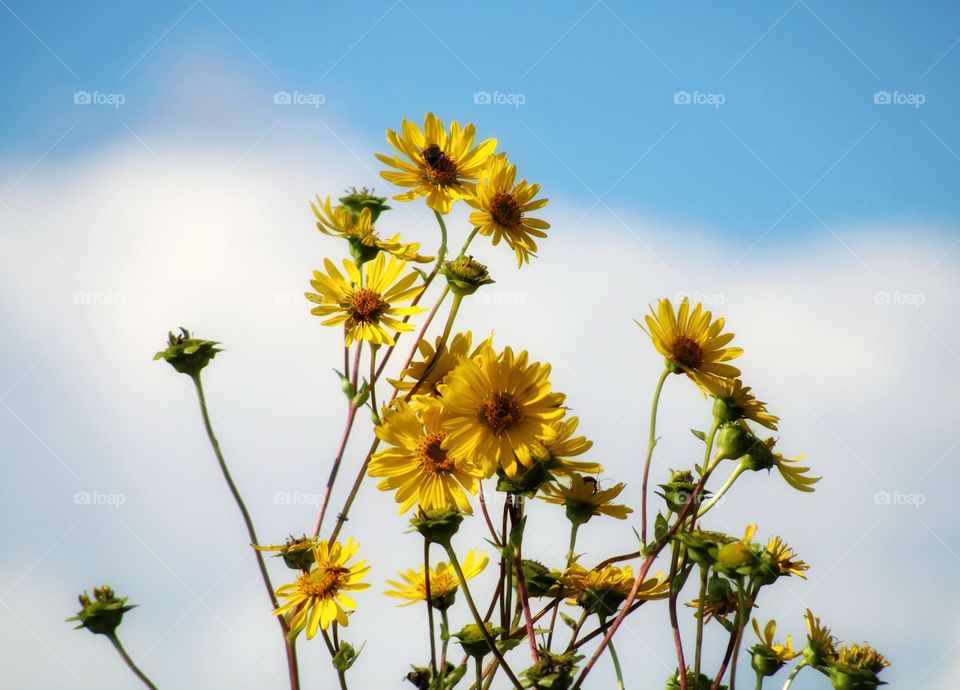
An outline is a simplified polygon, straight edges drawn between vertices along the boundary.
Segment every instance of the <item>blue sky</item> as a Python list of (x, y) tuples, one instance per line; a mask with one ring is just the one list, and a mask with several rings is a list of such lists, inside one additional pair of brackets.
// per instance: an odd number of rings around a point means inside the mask
[[(954, 488), (960, 480), (959, 374), (960, 183), (960, 11), (953, 4), (784, 2), (726, 3), (420, 3), (57, 3), (0, 0), (0, 54), (7, 88), (0, 90), (0, 293), (0, 320), (11, 325), (0, 343), (0, 438), (9, 481), (0, 484), (0, 521), (12, 526), (0, 572), (0, 644), (14, 661), (0, 669), (0, 685), (21, 688), (128, 688), (131, 681), (106, 647), (64, 625), (80, 589), (107, 579), (142, 605), (124, 625), (129, 649), (167, 687), (279, 687), (283, 671), (242, 531), (214, 466), (186, 382), (150, 359), (169, 328), (182, 324), (228, 345), (209, 376), (208, 393), (225, 450), (261, 532), (275, 541), (312, 523), (313, 505), (277, 503), (277, 492), (314, 491), (341, 426), (339, 393), (329, 375), (340, 346), (311, 316), (301, 296), (311, 269), (343, 247), (316, 232), (306, 200), (364, 183), (390, 193), (372, 153), (387, 151), (383, 130), (433, 110), (445, 120), (475, 121), (480, 136), (496, 136), (524, 176), (543, 185), (551, 229), (537, 261), (520, 272), (503, 246), (472, 245), (497, 279), (488, 298), (464, 302), (464, 325), (553, 363), (553, 384), (567, 394), (611, 480), (626, 480), (628, 500), (637, 503), (636, 461), (645, 435), (630, 411), (645, 408), (661, 363), (633, 322), (657, 297), (691, 295), (725, 316), (744, 349), (743, 375), (783, 419), (780, 442), (790, 456), (804, 452), (823, 480), (814, 495), (800, 496), (774, 477), (750, 476), (710, 517), (711, 527), (737, 534), (760, 515), (760, 535), (783, 534), (812, 565), (810, 581), (789, 581), (764, 601), (764, 613), (802, 640), (801, 613), (809, 605), (847, 641), (871, 639), (896, 662), (885, 675), (897, 687), (954, 688), (960, 639), (960, 541)], [(374, 584), (349, 630), (377, 661), (355, 671), (358, 687), (392, 687), (416, 648), (406, 634), (423, 612), (385, 606), (378, 589), (411, 559), (411, 545), (387, 498), (366, 486), (353, 529), (371, 556)], [(667, 391), (655, 475), (691, 458), (690, 416), (710, 414), (695, 391), (677, 384)], [(663, 630), (638, 621), (624, 660), (630, 688), (658, 688), (674, 660)], [(394, 204), (389, 229), (433, 248), (437, 228), (423, 204)], [(633, 548), (630, 524), (586, 529), (586, 561)], [(566, 548), (565, 525), (540, 506), (534, 551), (547, 560)], [(77, 503), (77, 491), (123, 498), (119, 508)], [(462, 535), (465, 548), (484, 543), (482, 529), (470, 522)], [(311, 687), (322, 687), (326, 662), (304, 666)], [(449, 219), (453, 237), (466, 235), (463, 208)], [(822, 678), (801, 675), (795, 690), (823, 688)], [(347, 452), (353, 463), (368, 443), (362, 432)], [(595, 687), (610, 687), (612, 674), (603, 666)]]
[[(1, 29), (7, 86), (0, 98), (6, 121), (0, 151), (32, 160), (77, 123), (49, 155), (66, 157), (127, 133), (119, 119), (137, 133), (162, 113), (198, 120), (197, 111), (169, 112), (169, 92), (184, 72), (209, 81), (208, 88), (230, 90), (227, 74), (242, 75), (247, 89), (233, 101), (238, 111), (259, 111), (277, 89), (324, 94), (326, 103), (311, 116), (338, 131), (351, 127), (368, 133), (430, 108), (445, 117), (475, 120), (481, 133), (496, 132), (507, 150), (550, 189), (576, 199), (642, 206), (651, 212), (710, 224), (736, 240), (748, 241), (771, 229), (771, 240), (816, 228), (850, 219), (901, 217), (956, 221), (960, 139), (957, 125), (958, 9), (950, 4), (781, 2), (724, 4), (676, 3), (669, 10), (652, 3), (483, 3), (467, 13), (455, 3), (392, 2), (351, 4), (283, 3), (210, 3), (8, 3)], [(126, 95), (118, 112), (75, 108), (71, 95), (79, 89)], [(268, 109), (235, 134), (238, 146), (254, 140), (274, 120), (282, 127), (291, 113)], [(523, 105), (476, 106), (472, 94), (481, 91), (523, 95)], [(723, 105), (674, 105), (675, 92), (721, 94)], [(874, 104), (875, 92), (922, 95), (921, 106)], [(216, 114), (229, 125), (231, 113)]]

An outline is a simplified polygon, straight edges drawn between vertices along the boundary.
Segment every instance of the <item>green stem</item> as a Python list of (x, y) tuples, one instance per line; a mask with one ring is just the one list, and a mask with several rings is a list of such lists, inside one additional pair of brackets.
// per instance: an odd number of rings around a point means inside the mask
[(438, 362), (449, 338), (453, 325), (462, 302), (463, 296), (459, 294), (454, 293), (453, 300), (443, 332), (437, 346), (433, 357), (427, 365), (418, 380), (407, 394), (405, 399), (410, 400), (417, 392)]
[(764, 677), (759, 671), (756, 673), (757, 679), (755, 690), (762, 690), (762, 689)]
[[(547, 641), (547, 650), (551, 649), (554, 631), (563, 594), (562, 588), (558, 588), (559, 590), (555, 602), (555, 604), (551, 619)], [(567, 554), (566, 569), (570, 568), (574, 558), (575, 547), (580, 523), (575, 522), (571, 522), (571, 531), (568, 550)]]
[(447, 656), (448, 644), (450, 635), (449, 628), (449, 624), (447, 608), (440, 609), (442, 625), (441, 632), (441, 653), (439, 665), (439, 670), (441, 687), (444, 686), (446, 674)]
[(480, 227), (474, 227), (474, 228), (469, 235), (459, 253), (458, 258), (465, 256), (467, 250), (472, 241), (478, 232)]
[(742, 465), (738, 465), (736, 469), (731, 474), (723, 485), (718, 491), (708, 502), (704, 504), (696, 517), (701, 517), (707, 513), (733, 485), (739, 476), (745, 472), (746, 468)]
[(801, 661), (793, 670), (788, 677), (782, 690), (789, 690), (789, 689), (795, 678), (798, 674), (807, 664), (805, 661)]
[(476, 689), (479, 690), (483, 687), (483, 676), (482, 661), (482, 657), (476, 656), (478, 657), (474, 657), (476, 674)]
[(427, 605), (431, 664), (431, 670), (434, 677), (436, 677), (437, 671), (437, 665), (435, 635), (435, 629), (432, 600), (431, 588), (430, 567), (429, 550), (431, 542), (425, 538), (424, 541), (424, 574), (425, 596)]
[(475, 604), (456, 553), (449, 544), (444, 545), (449, 559), (458, 577), (461, 589), (476, 623), (485, 639), (491, 651), (516, 689), (522, 690), (523, 686), (508, 665), (497, 645), (486, 626)]
[[(192, 377), (197, 394), (202, 418), (207, 436), (216, 457), (225, 481), (241, 514), (251, 544), (255, 545), (260, 543), (248, 510), (233, 480), (228, 468), (218, 440), (212, 427), (200, 374), (198, 373)], [(284, 642), (288, 665), (288, 671), (291, 690), (299, 690), (299, 675), (294, 642), (287, 637), (288, 629), (287, 623), (283, 616), (277, 616)], [(253, 549), (259, 571), (273, 609), (279, 606), (261, 551)]]
[(656, 442), (656, 424), (659, 401), (664, 383), (671, 372), (670, 368), (666, 367), (660, 377), (656, 387), (651, 408), (647, 453), (645, 458), (642, 482), (641, 513), (641, 540), (646, 545), (647, 529), (647, 501), (649, 472), (654, 449)]
[(695, 683), (699, 682), (703, 641), (704, 623), (704, 610), (706, 591), (708, 581), (709, 571), (708, 567), (700, 566), (701, 577), (697, 611), (697, 623), (694, 674)]
[(129, 668), (143, 683), (146, 686), (152, 690), (158, 690), (155, 685), (137, 666), (123, 647), (119, 639), (114, 632), (107, 635), (116, 650)]
[(608, 649), (614, 666), (617, 682), (617, 690), (625, 690), (625, 688), (622, 671), (617, 653), (612, 640), (608, 645)]
[(437, 268), (441, 265), (447, 253), (447, 230), (445, 222), (442, 215), (438, 212), (434, 211), (436, 219), (439, 225), (441, 232), (441, 244), (438, 251), (436, 262)]

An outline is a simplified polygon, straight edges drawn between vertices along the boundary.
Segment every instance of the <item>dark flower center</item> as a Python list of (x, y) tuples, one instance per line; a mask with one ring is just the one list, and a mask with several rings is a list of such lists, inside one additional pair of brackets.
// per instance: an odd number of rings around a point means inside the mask
[(456, 181), (458, 173), (457, 165), (438, 145), (432, 144), (423, 150), (421, 154), (431, 182), (442, 184), (448, 184)]
[(379, 293), (368, 288), (361, 288), (353, 294), (350, 306), (350, 311), (354, 321), (364, 323), (376, 322), (389, 306)]
[(513, 227), (521, 223), (522, 216), (522, 212), (518, 203), (510, 193), (500, 192), (494, 196), (490, 208), (490, 213), (494, 221), (498, 224), (507, 227)]
[(699, 343), (685, 335), (681, 335), (676, 338), (672, 348), (673, 356), (677, 364), (684, 368), (691, 369), (697, 369), (703, 364), (703, 352)]
[(520, 407), (511, 394), (504, 393), (498, 393), (486, 402), (481, 411), (482, 417), (495, 433), (499, 434), (515, 425), (521, 418)]
[(299, 591), (307, 597), (318, 598), (328, 598), (332, 596), (347, 583), (347, 577), (349, 569), (331, 564), (320, 566), (312, 572), (301, 576), (297, 583)]
[(448, 457), (446, 451), (441, 447), (446, 436), (445, 432), (431, 432), (419, 442), (416, 448), (416, 453), (423, 469), (434, 474), (451, 473), (454, 468), (454, 461)]

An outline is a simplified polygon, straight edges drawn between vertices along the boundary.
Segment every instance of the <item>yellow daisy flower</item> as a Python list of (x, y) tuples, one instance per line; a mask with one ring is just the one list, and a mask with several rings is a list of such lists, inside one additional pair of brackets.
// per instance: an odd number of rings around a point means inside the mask
[(391, 447), (380, 451), (373, 456), (368, 467), (370, 477), (386, 477), (376, 487), (382, 491), (396, 491), (395, 500), (401, 504), (399, 512), (404, 513), (417, 504), (426, 511), (455, 508), (465, 513), (471, 513), (472, 509), (466, 494), (477, 492), (477, 479), (482, 477), (482, 470), (467, 457), (451, 452), (443, 421), (442, 407), (427, 397), (416, 396), (412, 405), (399, 398), (384, 415), (382, 424), (375, 428), (376, 435)]
[(716, 399), (715, 406), (715, 412), (722, 412), (718, 416), (724, 421), (751, 420), (771, 430), (776, 430), (780, 419), (776, 416), (769, 413), (764, 402), (757, 400), (751, 391), (751, 387), (744, 386), (740, 378), (734, 379), (708, 379), (704, 381), (709, 393)]
[(785, 644), (775, 644), (774, 639), (776, 628), (776, 621), (770, 620), (765, 626), (762, 634), (761, 632), (756, 617), (752, 621), (753, 628), (763, 647), (769, 650), (779, 662), (784, 663), (793, 659), (800, 655), (800, 651), (794, 651), (792, 645), (792, 640), (789, 634), (786, 638)]
[(393, 197), (400, 201), (410, 201), (425, 196), (428, 207), (442, 214), (449, 213), (454, 202), (466, 196), (473, 189), (473, 183), (480, 175), (497, 144), (496, 139), (487, 139), (474, 147), (475, 129), (471, 123), (463, 129), (457, 121), (452, 122), (448, 133), (443, 124), (433, 113), (427, 113), (423, 130), (411, 122), (403, 120), (401, 134), (387, 129), (386, 138), (396, 151), (392, 157), (376, 153), (377, 160), (395, 169), (381, 172), (383, 178), (401, 187), (411, 188), (408, 192)]
[(774, 536), (769, 539), (767, 544), (764, 549), (764, 555), (770, 558), (780, 575), (795, 575), (805, 579), (806, 577), (803, 573), (809, 569), (809, 565), (803, 561), (796, 557), (795, 551), (790, 547), (778, 536)]
[(543, 207), (548, 203), (548, 199), (534, 199), (541, 187), (537, 184), (528, 184), (525, 179), (516, 184), (516, 165), (510, 164), (504, 153), (490, 158), (484, 176), (476, 186), (473, 194), (466, 198), (467, 204), (478, 210), (470, 214), (470, 223), (479, 229), (480, 234), (491, 237), (495, 246), (503, 239), (515, 252), (519, 267), (530, 260), (537, 250), (536, 238), (546, 238), (545, 230), (550, 227), (547, 222), (526, 215)]
[(726, 321), (722, 318), (713, 320), (711, 312), (703, 310), (699, 302), (691, 312), (689, 298), (684, 298), (676, 313), (669, 299), (660, 299), (656, 313), (651, 306), (651, 314), (645, 317), (647, 328), (643, 329), (650, 337), (656, 349), (678, 373), (682, 371), (705, 389), (707, 382), (738, 377), (741, 372), (735, 367), (724, 362), (740, 357), (742, 349), (735, 347), (725, 347), (735, 336), (731, 333), (722, 333)]
[(808, 642), (803, 654), (812, 666), (818, 666), (828, 661), (835, 659), (837, 655), (836, 645), (837, 641), (829, 628), (821, 624), (820, 619), (814, 616), (808, 608), (805, 613), (805, 619), (808, 629)]
[(457, 333), (442, 350), (435, 364), (436, 350), (442, 337), (437, 336), (434, 345), (422, 338), (416, 346), (421, 356), (401, 372), (401, 379), (388, 381), (399, 391), (410, 391), (432, 363), (432, 367), (417, 390), (419, 393), (436, 395), (438, 386), (443, 382), (448, 374), (465, 358), (478, 356), (481, 349), (492, 344), (492, 336), (472, 350), (472, 332)]
[[(446, 609), (452, 604), (460, 582), (453, 567), (445, 562), (439, 562), (435, 568), (430, 568), (429, 575), (431, 603), (436, 609)], [(387, 596), (407, 600), (399, 606), (407, 606), (426, 600), (426, 580), (422, 566), (416, 571), (409, 569), (398, 574), (401, 582), (390, 580), (386, 582), (395, 589), (384, 591)], [(470, 580), (484, 570), (490, 560), (486, 554), (475, 549), (470, 549), (461, 565), (465, 579)]]
[[(578, 605), (605, 616), (613, 614), (629, 595), (635, 582), (635, 577), (631, 566), (619, 567), (611, 564), (599, 569), (588, 570), (574, 562), (561, 577), (561, 585), (570, 605)], [(650, 600), (669, 597), (669, 582), (660, 572), (641, 583), (637, 596), (637, 600)]]
[(625, 505), (611, 503), (625, 488), (625, 483), (619, 483), (608, 489), (599, 489), (597, 480), (592, 477), (585, 477), (574, 472), (570, 477), (570, 484), (565, 486), (554, 483), (543, 485), (541, 498), (547, 502), (565, 506), (568, 519), (578, 524), (583, 524), (595, 515), (606, 515), (619, 519), (625, 519), (633, 510)]
[(864, 670), (877, 674), (891, 664), (884, 655), (869, 645), (865, 644), (852, 644), (839, 648), (835, 664), (841, 672)]
[(809, 467), (801, 466), (797, 464), (804, 459), (805, 453), (790, 459), (773, 450), (777, 441), (771, 437), (764, 440), (764, 444), (772, 453), (774, 463), (786, 482), (792, 487), (803, 492), (814, 492), (813, 485), (819, 482), (823, 477), (813, 477), (806, 474), (810, 471)]
[(490, 347), (484, 347), (476, 357), (463, 360), (437, 388), (448, 416), (446, 424), (451, 446), (455, 453), (470, 456), (483, 467), (485, 477), (492, 476), (500, 462), (513, 457), (513, 449), (532, 443), (549, 432), (550, 424), (560, 419), (564, 414), (562, 394), (552, 392), (549, 380), (550, 365), (530, 362), (528, 353), (524, 350), (517, 355), (509, 346), (499, 355)]
[(302, 575), (294, 582), (279, 587), (276, 592), (277, 597), (287, 600), (274, 611), (274, 615), (283, 615), (291, 611), (295, 612), (289, 624), (291, 633), (296, 635), (305, 628), (307, 639), (313, 639), (319, 627), (325, 629), (335, 621), (342, 626), (348, 626), (347, 610), (356, 610), (356, 603), (347, 593), (366, 589), (371, 585), (360, 581), (370, 569), (363, 560), (349, 565), (360, 546), (351, 538), (344, 544), (337, 542), (330, 544), (325, 540), (319, 542), (313, 549), (315, 564), (311, 571)]
[(318, 195), (315, 203), (311, 202), (311, 208), (317, 219), (317, 226), (320, 231), (327, 235), (347, 240), (363, 260), (371, 260), (378, 251), (384, 251), (403, 260), (425, 263), (433, 261), (433, 257), (422, 256), (418, 252), (420, 243), (401, 243), (399, 233), (386, 240), (382, 240), (377, 234), (373, 224), (373, 214), (369, 208), (364, 208), (357, 214), (347, 207), (340, 205), (333, 207), (329, 196), (323, 202)]
[(311, 284), (317, 293), (305, 293), (306, 298), (317, 305), (310, 313), (327, 318), (322, 323), (328, 327), (343, 324), (345, 331), (345, 343), (348, 347), (355, 340), (367, 341), (375, 345), (395, 345), (392, 332), (407, 332), (413, 330), (413, 325), (396, 318), (417, 314), (426, 309), (413, 306), (399, 308), (398, 304), (413, 299), (422, 291), (423, 285), (415, 285), (419, 274), (412, 271), (400, 278), (407, 263), (392, 256), (388, 265), (382, 253), (372, 261), (364, 264), (362, 270), (351, 260), (342, 261), (346, 276), (340, 273), (332, 261), (325, 259), (326, 274), (316, 270)]
[(577, 416), (551, 424), (547, 432), (533, 443), (516, 449), (514, 458), (506, 460), (501, 464), (508, 477), (513, 475), (522, 468), (529, 468), (538, 463), (542, 463), (544, 469), (552, 475), (569, 476), (576, 472), (588, 474), (598, 474), (603, 471), (603, 466), (595, 462), (570, 460), (569, 458), (581, 455), (590, 449), (594, 443), (583, 436), (573, 437), (579, 423)]

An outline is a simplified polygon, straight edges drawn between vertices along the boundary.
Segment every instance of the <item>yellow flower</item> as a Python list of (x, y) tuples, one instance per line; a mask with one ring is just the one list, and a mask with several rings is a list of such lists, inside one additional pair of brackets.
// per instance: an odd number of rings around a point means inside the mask
[(347, 593), (366, 589), (371, 585), (360, 581), (370, 569), (363, 560), (353, 564), (347, 563), (356, 555), (359, 545), (350, 538), (345, 545), (338, 542), (330, 544), (325, 540), (319, 542), (313, 549), (315, 565), (311, 571), (302, 575), (294, 582), (278, 587), (276, 596), (287, 600), (275, 610), (273, 614), (280, 615), (295, 611), (290, 623), (290, 631), (295, 635), (306, 628), (306, 639), (313, 639), (319, 627), (325, 629), (334, 621), (343, 627), (348, 625), (347, 610), (356, 610), (356, 603)]
[(804, 453), (791, 459), (786, 458), (781, 454), (773, 451), (776, 441), (772, 438), (768, 438), (764, 442), (768, 449), (772, 452), (774, 463), (787, 483), (792, 487), (803, 492), (814, 492), (813, 485), (819, 482), (823, 477), (811, 477), (806, 474), (811, 468), (797, 465), (806, 455)]
[(822, 624), (819, 618), (814, 617), (811, 610), (807, 609), (805, 615), (805, 619), (808, 629), (808, 641), (803, 655), (810, 665), (819, 666), (837, 657), (836, 647), (837, 641), (830, 629)]
[(809, 565), (797, 558), (794, 550), (790, 547), (779, 537), (775, 536), (770, 538), (764, 550), (764, 555), (770, 559), (780, 575), (796, 575), (805, 579), (804, 571), (809, 570)]
[[(635, 583), (635, 576), (630, 565), (622, 567), (608, 565), (599, 569), (595, 568), (588, 571), (577, 563), (573, 563), (561, 578), (562, 589), (571, 605), (578, 605), (605, 616), (611, 615), (629, 595)], [(661, 573), (657, 574), (641, 583), (637, 596), (637, 600), (649, 600), (666, 598), (669, 594), (669, 582)]]
[(738, 379), (708, 379), (704, 381), (709, 392), (716, 400), (714, 408), (714, 414), (724, 422), (744, 419), (753, 421), (772, 430), (776, 430), (780, 418), (769, 413), (764, 402), (757, 400), (751, 391), (751, 387), (744, 386), (742, 380)]
[(468, 457), (451, 452), (446, 432), (443, 428), (442, 407), (427, 397), (416, 396), (412, 405), (401, 399), (395, 401), (393, 409), (386, 410), (382, 425), (375, 427), (376, 435), (390, 447), (373, 455), (367, 473), (372, 477), (386, 477), (376, 487), (381, 490), (396, 491), (396, 501), (401, 504), (399, 513), (405, 512), (417, 504), (426, 511), (455, 508), (465, 513), (473, 512), (466, 493), (476, 493), (478, 480), (483, 472)]
[(422, 291), (423, 285), (414, 285), (419, 275), (413, 271), (400, 278), (407, 263), (392, 257), (388, 265), (382, 253), (376, 259), (363, 265), (363, 277), (355, 262), (343, 260), (346, 277), (339, 272), (332, 261), (325, 259), (326, 274), (316, 270), (311, 284), (318, 293), (304, 293), (308, 300), (318, 305), (310, 313), (327, 318), (322, 323), (327, 326), (344, 325), (345, 343), (348, 347), (355, 340), (367, 341), (374, 345), (395, 344), (392, 332), (405, 332), (413, 330), (413, 325), (396, 318), (421, 313), (425, 308), (411, 306), (399, 308), (398, 304), (412, 299)]
[(876, 674), (891, 664), (886, 657), (867, 643), (847, 645), (839, 649), (835, 664), (841, 671), (852, 670), (864, 670)]
[(551, 424), (547, 432), (533, 443), (515, 450), (515, 458), (504, 459), (502, 465), (509, 478), (522, 468), (529, 468), (538, 463), (542, 463), (545, 470), (552, 475), (569, 476), (576, 472), (591, 474), (599, 474), (604, 468), (596, 462), (570, 460), (569, 458), (581, 455), (590, 449), (594, 444), (583, 436), (573, 437), (579, 423), (577, 416)]
[(691, 312), (689, 298), (684, 298), (676, 313), (669, 299), (660, 299), (656, 313), (651, 306), (651, 314), (644, 317), (648, 328), (644, 328), (657, 350), (675, 370), (683, 372), (705, 389), (711, 381), (734, 378), (740, 375), (739, 369), (724, 362), (738, 357), (743, 353), (740, 348), (726, 346), (735, 336), (731, 333), (722, 333), (725, 322), (724, 318), (713, 320), (711, 312), (703, 310), (699, 302)]
[(551, 392), (549, 377), (551, 369), (548, 364), (530, 363), (528, 353), (524, 350), (517, 356), (509, 346), (499, 355), (488, 345), (476, 357), (464, 360), (450, 373), (438, 390), (448, 417), (446, 424), (451, 447), (455, 453), (470, 456), (483, 467), (484, 476), (491, 477), (501, 460), (512, 458), (513, 449), (532, 443), (549, 431), (550, 424), (562, 418), (564, 395)]
[[(435, 568), (430, 568), (429, 575), (431, 604), (436, 608), (441, 609), (449, 607), (452, 603), (460, 582), (452, 565), (440, 561)], [(416, 571), (409, 569), (398, 574), (401, 582), (389, 580), (386, 582), (395, 589), (384, 591), (387, 596), (407, 600), (400, 606), (407, 606), (422, 601), (426, 601), (426, 580), (422, 566)], [(469, 580), (482, 572), (490, 560), (485, 553), (473, 549), (468, 552), (461, 565), (465, 578)]]
[(478, 210), (470, 214), (470, 223), (477, 228), (481, 234), (492, 237), (493, 244), (497, 245), (502, 239), (515, 252), (519, 267), (530, 260), (537, 250), (536, 238), (546, 238), (545, 230), (550, 227), (547, 222), (526, 215), (543, 207), (548, 203), (548, 199), (534, 199), (541, 187), (537, 184), (528, 184), (525, 179), (516, 184), (516, 165), (510, 164), (504, 153), (490, 158), (483, 177), (476, 186), (473, 194), (466, 198), (467, 204)]
[(479, 176), (496, 147), (496, 139), (488, 139), (473, 147), (475, 128), (471, 123), (463, 129), (457, 121), (452, 122), (448, 133), (440, 120), (431, 113), (427, 113), (423, 130), (407, 120), (403, 120), (401, 134), (387, 129), (386, 138), (396, 151), (393, 157), (375, 154), (379, 161), (397, 170), (380, 172), (383, 179), (411, 190), (393, 197), (400, 201), (410, 201), (425, 196), (428, 207), (442, 214), (449, 213), (454, 202), (466, 196), (473, 188), (473, 183)]
[(386, 240), (381, 240), (373, 226), (373, 216), (370, 208), (364, 208), (357, 214), (347, 207), (340, 205), (332, 207), (330, 196), (323, 202), (318, 195), (315, 203), (311, 202), (311, 208), (318, 221), (317, 226), (320, 231), (328, 235), (347, 240), (365, 259), (372, 258), (379, 249), (404, 260), (424, 263), (432, 261), (433, 257), (422, 256), (418, 253), (419, 243), (401, 243), (399, 233)]
[(597, 479), (574, 473), (570, 475), (570, 484), (565, 486), (554, 483), (549, 483), (543, 486), (543, 498), (546, 502), (565, 506), (568, 519), (577, 524), (582, 524), (595, 515), (606, 515), (619, 519), (625, 519), (633, 510), (625, 505), (611, 503), (624, 489), (624, 483), (619, 483), (608, 489), (599, 490)]
[(789, 634), (786, 638), (785, 644), (777, 644), (773, 641), (776, 629), (776, 622), (772, 620), (766, 623), (762, 635), (756, 617), (752, 621), (753, 628), (762, 645), (769, 650), (775, 656), (776, 660), (782, 663), (789, 661), (800, 655), (800, 651), (794, 651), (792, 647), (792, 640)]
[[(457, 333), (447, 344), (437, 358), (436, 351), (441, 339), (438, 335), (433, 345), (425, 339), (421, 339), (417, 345), (421, 358), (412, 362), (402, 371), (400, 380), (388, 380), (399, 391), (410, 391), (426, 372), (426, 376), (418, 389), (418, 393), (435, 395), (439, 384), (443, 382), (448, 374), (465, 358), (477, 356), (483, 347), (488, 346), (492, 343), (492, 336), (471, 351), (472, 332)], [(431, 366), (428, 373), (427, 366)]]

